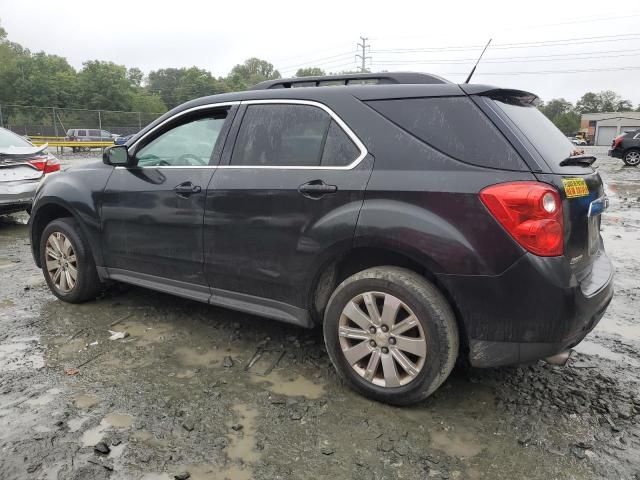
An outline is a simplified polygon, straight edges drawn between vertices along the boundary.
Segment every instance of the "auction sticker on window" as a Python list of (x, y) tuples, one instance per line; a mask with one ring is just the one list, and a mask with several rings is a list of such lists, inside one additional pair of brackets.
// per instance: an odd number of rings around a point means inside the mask
[(567, 198), (573, 198), (585, 196), (589, 195), (589, 191), (587, 186), (585, 180), (581, 178), (563, 178), (562, 181), (564, 187), (565, 193)]

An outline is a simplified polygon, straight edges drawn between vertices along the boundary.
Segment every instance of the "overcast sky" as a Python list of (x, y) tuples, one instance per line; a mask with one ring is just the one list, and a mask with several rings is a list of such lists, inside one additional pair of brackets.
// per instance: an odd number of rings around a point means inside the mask
[(544, 99), (563, 97), (574, 102), (586, 91), (614, 90), (637, 105), (640, 101), (640, 1), (589, 1), (574, 2), (538, 0), (534, 2), (485, 0), (469, 2), (333, 1), (310, 2), (230, 1), (225, 2), (185, 0), (176, 2), (111, 0), (106, 2), (51, 0), (0, 0), (0, 22), (12, 40), (32, 50), (65, 56), (73, 66), (80, 68), (85, 60), (107, 60), (148, 71), (164, 67), (197, 66), (211, 71), (217, 76), (226, 75), (233, 66), (253, 55), (268, 60), (285, 76), (291, 76), (300, 66), (318, 66), (330, 72), (356, 68), (356, 46), (360, 35), (367, 37), (371, 47), (366, 65), (374, 70), (406, 70), (436, 73), (456, 82), (463, 82), (488, 38), (494, 39), (473, 79), (474, 83), (488, 83), (535, 92)]

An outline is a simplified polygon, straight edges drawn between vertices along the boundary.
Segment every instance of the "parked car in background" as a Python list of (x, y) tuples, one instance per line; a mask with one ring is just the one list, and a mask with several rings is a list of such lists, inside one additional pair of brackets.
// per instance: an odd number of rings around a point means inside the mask
[(0, 214), (6, 214), (24, 210), (29, 211), (37, 186), (46, 175), (60, 170), (60, 162), (56, 157), (47, 152), (46, 146), (36, 147), (24, 138), (4, 128), (0, 128)]
[(640, 163), (640, 129), (632, 131), (626, 132), (616, 137), (613, 141), (611, 150), (608, 151), (609, 156), (622, 159), (626, 165), (633, 166), (638, 166)]
[(587, 143), (584, 139), (577, 137), (568, 137), (571, 142), (575, 145), (582, 146), (586, 146), (587, 144)]
[[(117, 136), (105, 130), (93, 129), (68, 129), (66, 136), (66, 141), (91, 142), (113, 142), (115, 137)], [(77, 151), (84, 147), (72, 147), (72, 151)]]
[(123, 136), (119, 136), (114, 140), (115, 145), (122, 145), (126, 144), (127, 141), (132, 138), (135, 134), (131, 134)]
[[(54, 296), (73, 304), (94, 299), (106, 281), (121, 281), (310, 328), (321, 324), (328, 356), (348, 386), (373, 399), (403, 406), (426, 398), (445, 381), (459, 356), (479, 368), (563, 357), (597, 325), (613, 296), (613, 268), (600, 237), (601, 215), (607, 205), (602, 179), (592, 166), (595, 157), (582, 154), (536, 107), (537, 97), (527, 92), (484, 85), (454, 84), (431, 74), (385, 73), (272, 80), (250, 90), (195, 99), (174, 109), (147, 126), (131, 142), (106, 149), (102, 161), (78, 165), (45, 182), (36, 195), (30, 228), (32, 254)], [(352, 81), (379, 79), (378, 85), (350, 85)], [(294, 88), (304, 81), (315, 87)]]

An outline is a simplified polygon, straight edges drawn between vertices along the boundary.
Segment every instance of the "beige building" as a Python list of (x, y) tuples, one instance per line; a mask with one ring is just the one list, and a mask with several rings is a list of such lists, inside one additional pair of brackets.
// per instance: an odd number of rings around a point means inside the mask
[(581, 117), (581, 127), (580, 131), (586, 133), (594, 145), (610, 146), (614, 138), (618, 135), (626, 131), (640, 129), (640, 112), (606, 112), (602, 113), (595, 113), (583, 114)]

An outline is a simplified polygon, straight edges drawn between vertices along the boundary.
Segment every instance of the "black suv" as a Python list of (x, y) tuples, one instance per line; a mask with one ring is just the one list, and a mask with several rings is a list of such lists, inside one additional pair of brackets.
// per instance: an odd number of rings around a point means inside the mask
[(640, 163), (640, 129), (637, 130), (626, 132), (618, 136), (613, 141), (611, 150), (607, 153), (612, 157), (621, 158), (627, 166), (638, 166)]
[(578, 154), (564, 135), (536, 109), (534, 94), (482, 85), (454, 84), (427, 74), (383, 74), (279, 80), (260, 84), (250, 91), (217, 95), (191, 101), (165, 114), (126, 143), (106, 150), (103, 162), (78, 166), (45, 181), (36, 195), (30, 224), (33, 255), (54, 295), (67, 302), (92, 300), (107, 280), (125, 282), (306, 327), (322, 324), (327, 351), (337, 370), (350, 386), (370, 398), (396, 404), (408, 404), (427, 397), (447, 378), (458, 356), (479, 367), (514, 364), (551, 356), (579, 343), (601, 318), (612, 297), (612, 267), (600, 240), (600, 214), (607, 204), (600, 176), (591, 167), (594, 158)]

